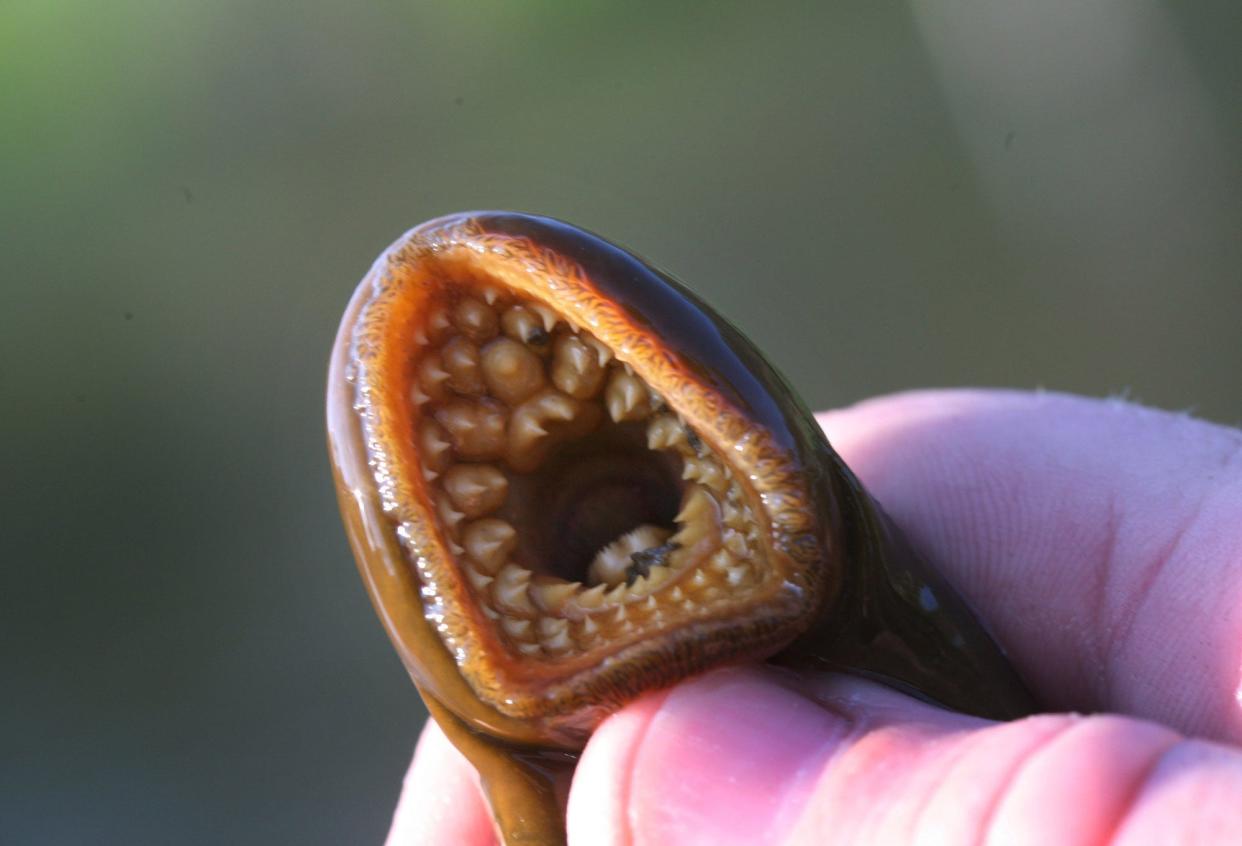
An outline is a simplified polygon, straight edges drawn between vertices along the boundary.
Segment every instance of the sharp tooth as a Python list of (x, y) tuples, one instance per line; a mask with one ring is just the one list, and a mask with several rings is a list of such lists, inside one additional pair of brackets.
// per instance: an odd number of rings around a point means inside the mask
[(535, 312), (541, 319), (546, 332), (551, 332), (556, 325), (557, 321), (557, 316), (553, 310), (541, 304), (535, 304), (530, 306), (531, 310)]
[(671, 415), (660, 415), (652, 419), (647, 431), (648, 439), (648, 448), (652, 450), (676, 448), (684, 452), (690, 452), (684, 429), (680, 425)]
[(443, 471), (449, 464), (451, 445), (444, 430), (435, 420), (425, 419), (420, 423), (419, 432), (419, 456), (424, 467), (428, 467), (435, 471)]
[(546, 651), (556, 654), (562, 654), (574, 648), (574, 644), (567, 631), (561, 631), (551, 637), (541, 640), (541, 644)]
[(435, 418), (447, 431), (453, 447), (462, 457), (473, 460), (490, 460), (499, 457), (505, 446), (505, 413), (491, 401), (479, 401), (457, 400), (446, 405), (435, 411)]
[(725, 525), (735, 530), (744, 531), (750, 527), (750, 522), (742, 509), (726, 503), (722, 509), (723, 514), (722, 521)]
[(620, 624), (628, 622), (626, 607), (623, 605), (617, 606), (611, 618), (611, 622), (614, 624)]
[(460, 331), (476, 342), (481, 342), (489, 339), (497, 334), (499, 320), (494, 310), (480, 300), (469, 297), (461, 300), (453, 310), (452, 317), (453, 324)]
[(605, 402), (610, 415), (615, 422), (642, 419), (650, 413), (649, 397), (643, 382), (629, 372), (614, 372), (605, 390)]
[(536, 603), (547, 610), (560, 610), (568, 599), (572, 596), (582, 587), (581, 583), (557, 581), (555, 582), (543, 582), (532, 584), (530, 594)]
[(670, 567), (663, 565), (657, 565), (650, 568), (647, 577), (647, 583), (650, 590), (654, 590), (658, 588), (668, 580), (672, 575), (672, 571)]
[(610, 591), (608, 593), (605, 598), (610, 603), (622, 603), (630, 591), (628, 587), (623, 581)]
[(534, 655), (542, 653), (542, 648), (540, 645), (532, 643), (520, 643), (516, 645), (520, 652), (527, 655)]
[(595, 351), (598, 364), (601, 368), (605, 366), (612, 357), (612, 352), (607, 346), (597, 339), (591, 336), (583, 334), (583, 341)]
[(439, 477), (439, 473), (427, 467), (422, 467), (422, 475), (427, 482), (434, 482)]
[(669, 595), (670, 600), (674, 602), (681, 602), (684, 598), (684, 593), (680, 587), (675, 587), (670, 590)]
[(416, 385), (411, 388), (410, 395), (411, 402), (415, 405), (420, 405), (424, 404), (430, 400), (430, 397)]
[(427, 328), (429, 335), (433, 338), (439, 337), (442, 333), (450, 327), (451, 323), (446, 310), (442, 307), (437, 307), (431, 314), (427, 321)]
[(530, 619), (520, 619), (502, 615), (501, 622), (502, 629), (511, 637), (520, 640), (530, 640), (532, 624)]
[(478, 591), (482, 592), (494, 581), (493, 577), (485, 575), (472, 567), (465, 567), (468, 579), (473, 587)]
[(546, 382), (542, 359), (525, 344), (506, 337), (502, 337), (489, 342), (481, 354), (482, 375), (490, 394), (511, 406), (516, 405), (542, 389)]
[(703, 588), (709, 583), (706, 575), (702, 569), (696, 569), (690, 579), (690, 585), (696, 588)]
[(577, 635), (582, 640), (589, 641), (594, 639), (598, 632), (598, 626), (592, 618), (588, 616), (583, 619), (577, 626)]
[(727, 582), (732, 586), (737, 586), (742, 582), (747, 574), (747, 569), (744, 565), (727, 570), (726, 577)]
[(420, 346), (426, 346), (429, 340), (425, 330), (422, 327), (415, 329), (411, 337), (415, 345)]
[(531, 576), (530, 571), (512, 564), (508, 564), (500, 570), (493, 588), (493, 595), (501, 606), (516, 613), (535, 615), (538, 611), (531, 602), (527, 590)]
[(443, 483), (444, 488), (456, 507), (463, 512), (466, 517), (478, 517), (496, 510), (503, 503), (508, 491), (508, 479), (497, 467), (486, 464), (458, 464), (448, 470)]
[(512, 339), (523, 344), (531, 344), (533, 339), (542, 336), (544, 340), (538, 345), (545, 346), (547, 334), (543, 329), (539, 317), (531, 310), (524, 306), (514, 306), (505, 311), (501, 321), (505, 334)]
[(736, 565), (736, 560), (727, 549), (720, 549), (711, 555), (708, 562), (711, 567), (722, 572), (726, 572)]
[(675, 520), (678, 524), (685, 526), (706, 518), (714, 512), (714, 501), (711, 497), (702, 487), (693, 486)]
[(499, 295), (498, 290), (490, 286), (483, 288), (483, 293), (484, 299), (488, 305), (493, 305), (496, 301)]
[(593, 587), (578, 594), (575, 600), (578, 605), (583, 608), (597, 608), (602, 604), (605, 592), (610, 585), (602, 583)]
[(440, 352), (444, 370), (449, 373), (448, 386), (458, 393), (476, 395), (484, 393), (486, 389), (481, 369), (479, 348), (466, 337), (456, 336), (444, 345)]
[(468, 524), (464, 529), (462, 535), (463, 544), (468, 555), (486, 572), (495, 574), (506, 560), (516, 545), (517, 535), (513, 526), (503, 520), (492, 518), (484, 518)]
[(584, 434), (598, 422), (599, 410), (595, 404), (578, 401), (549, 387), (535, 394), (512, 411), (509, 426), (507, 458), (511, 466), (519, 472), (528, 472), (538, 466), (544, 452), (556, 439), (546, 439), (549, 433), (544, 424), (558, 424), (557, 438), (574, 437)]
[(588, 399), (595, 396), (602, 385), (605, 372), (597, 360), (595, 353), (578, 336), (568, 335), (559, 338), (555, 344), (551, 369), (551, 379), (556, 386), (567, 394), (578, 399)]
[(645, 602), (641, 605), (642, 611), (651, 612), (658, 610), (658, 604), (654, 596), (649, 596)]
[(500, 617), (499, 613), (488, 605), (484, 604), (480, 605), (480, 609), (486, 617), (492, 620), (498, 620)]
[(552, 638), (559, 634), (565, 634), (568, 630), (568, 621), (562, 618), (546, 617), (541, 617), (538, 622), (539, 636), (542, 638)]
[(699, 607), (692, 600), (686, 599), (681, 606), (682, 610), (687, 613), (693, 613), (697, 611)]
[(455, 509), (447, 496), (438, 495), (436, 499), (437, 513), (442, 524), (448, 529), (455, 538), (458, 531), (459, 525), (465, 515), (461, 512)]
[(739, 558), (746, 558), (749, 554), (749, 550), (742, 534), (731, 530), (724, 532), (723, 541), (724, 546), (734, 555)]

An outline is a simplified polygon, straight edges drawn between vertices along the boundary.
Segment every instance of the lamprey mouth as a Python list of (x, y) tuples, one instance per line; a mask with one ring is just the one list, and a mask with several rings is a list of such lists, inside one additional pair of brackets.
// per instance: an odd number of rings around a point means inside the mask
[(336, 338), (328, 379), (329, 448), (341, 511), (358, 567), (378, 615), (434, 718), (477, 769), (503, 843), (565, 843), (563, 811), (577, 752), (600, 720), (641, 694), (726, 663), (769, 659), (791, 668), (855, 672), (968, 713), (1000, 719), (1032, 712), (1030, 696), (973, 614), (910, 545), (831, 448), (809, 411), (749, 340), (684, 287), (646, 262), (597, 236), (549, 218), (485, 211), (442, 218), (412, 229), (380, 257), (353, 295)]
[[(693, 348), (680, 349), (583, 265), (527, 236), (485, 230), (476, 219), (450, 218), (419, 230), (360, 290), (351, 309), (347, 387), (386, 522), (399, 540), (423, 616), (479, 701), (501, 714), (567, 737), (587, 730), (612, 708), (643, 691), (719, 663), (769, 653), (808, 627), (834, 579), (819, 563), (831, 538), (793, 452), (748, 412), (735, 388), (712, 371)], [(414, 677), (427, 676), (419, 648), (410, 647)]]
[(724, 606), (744, 605), (776, 575), (768, 562), (754, 496), (739, 475), (635, 369), (589, 331), (573, 326), (548, 307), (487, 287), (477, 296), (447, 280), (415, 345), (411, 397), (422, 472), (454, 570), (470, 584), (468, 605), (511, 659), (533, 658), (559, 666), (599, 661), (627, 644), (707, 618)]

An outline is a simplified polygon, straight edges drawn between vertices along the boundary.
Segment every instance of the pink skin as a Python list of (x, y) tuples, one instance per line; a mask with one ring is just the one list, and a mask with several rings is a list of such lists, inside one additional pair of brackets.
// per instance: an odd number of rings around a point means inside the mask
[[(834, 445), (920, 549), (927, 550), (988, 623), (1051, 713), (1004, 725), (949, 713), (844, 675), (800, 676), (758, 667), (722, 670), (646, 696), (607, 720), (589, 742), (576, 776), (567, 817), (571, 844), (1104, 843), (1136, 844), (1237, 842), (1242, 828), (1242, 432), (1119, 402), (1101, 402), (1057, 395), (984, 392), (926, 392), (879, 399), (819, 418)], [(416, 754), (388, 843), (495, 843), (471, 769), (430, 724)]]

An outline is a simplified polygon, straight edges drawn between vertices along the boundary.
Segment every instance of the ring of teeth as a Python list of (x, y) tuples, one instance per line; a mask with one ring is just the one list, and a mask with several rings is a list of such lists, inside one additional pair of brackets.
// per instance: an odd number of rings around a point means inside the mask
[[(476, 295), (449, 295), (429, 313), (418, 337), (410, 394), (416, 417), (415, 441), (437, 518), (478, 606), (502, 642), (516, 654), (555, 659), (571, 658), (620, 639), (630, 640), (668, 624), (701, 614), (763, 580), (761, 529), (746, 494), (730, 468), (628, 365), (616, 359), (606, 345), (543, 305), (490, 291)], [(533, 572), (513, 560), (520, 543), (519, 529), (498, 515), (511, 493), (510, 474), (534, 473), (554, 447), (587, 434), (608, 420), (615, 424), (644, 422), (647, 449), (671, 452), (679, 460), (684, 487), (675, 529), (642, 524), (603, 545), (587, 568), (583, 584)]]

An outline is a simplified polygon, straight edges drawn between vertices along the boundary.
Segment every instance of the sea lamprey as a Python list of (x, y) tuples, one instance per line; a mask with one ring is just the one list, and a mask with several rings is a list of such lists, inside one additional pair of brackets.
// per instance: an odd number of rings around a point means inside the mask
[(831, 449), (801, 402), (749, 341), (679, 283), (606, 240), (550, 219), (501, 212), (444, 217), (411, 231), (380, 257), (349, 305), (333, 351), (328, 390), (329, 440), (341, 509), (361, 573), (385, 627), (433, 715), (479, 770), (505, 842), (562, 842), (561, 804), (577, 752), (597, 722), (639, 694), (724, 663), (770, 659), (792, 666), (850, 670), (889, 682), (950, 707), (999, 718), (1025, 713), (1032, 704), (1000, 652), (949, 588), (936, 578)]

